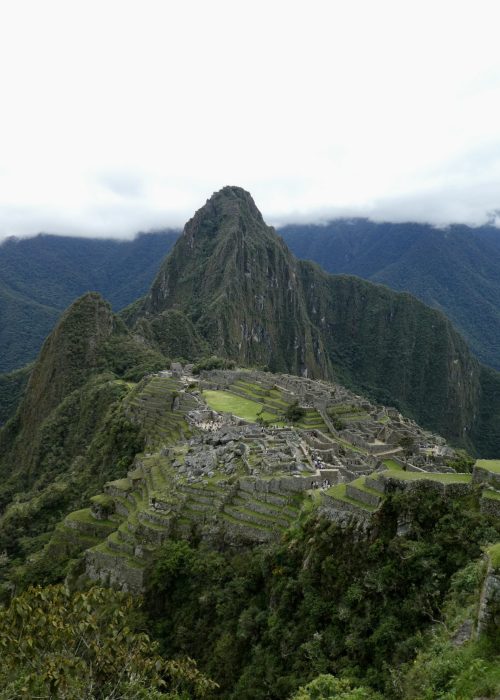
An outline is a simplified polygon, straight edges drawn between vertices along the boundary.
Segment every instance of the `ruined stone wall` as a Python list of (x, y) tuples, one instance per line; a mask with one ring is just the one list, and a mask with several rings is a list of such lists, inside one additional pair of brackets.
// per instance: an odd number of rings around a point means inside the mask
[(495, 488), (500, 489), (500, 473), (496, 473), (483, 468), (476, 465), (473, 471), (473, 481), (476, 483), (487, 483), (491, 484)]
[(481, 499), (480, 504), (481, 513), (495, 517), (500, 519), (500, 499), (491, 498), (487, 498), (483, 496)]
[(478, 616), (477, 629), (478, 635), (484, 634), (491, 624), (500, 625), (500, 571), (494, 569), (489, 559), (488, 567), (481, 594)]

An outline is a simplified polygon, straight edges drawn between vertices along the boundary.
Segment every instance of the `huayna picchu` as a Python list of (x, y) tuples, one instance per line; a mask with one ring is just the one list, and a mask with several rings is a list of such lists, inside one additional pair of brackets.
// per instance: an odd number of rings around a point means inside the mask
[(276, 372), (288, 372), (313, 378), (333, 379), (388, 405), (394, 405), (420, 423), (469, 448), (494, 457), (500, 450), (500, 374), (480, 365), (445, 316), (417, 301), (414, 297), (347, 275), (327, 275), (315, 264), (295, 259), (279, 236), (265, 224), (250, 194), (238, 187), (226, 187), (214, 194), (186, 225), (184, 231), (162, 265), (149, 294), (124, 311), (124, 317), (135, 334), (169, 357), (192, 359), (210, 353), (229, 358), (244, 366), (260, 366)]
[[(146, 669), (160, 668), (177, 694), (155, 693), (154, 698), (218, 697), (241, 700), (382, 699), (474, 698), (463, 690), (474, 674), (475, 695), (490, 698), (500, 687), (497, 671), (500, 592), (500, 463), (491, 458), (500, 455), (500, 374), (480, 366), (446, 318), (409, 296), (349, 276), (329, 276), (314, 265), (296, 260), (262, 217), (249, 194), (238, 187), (224, 187), (194, 215), (163, 264), (149, 294), (116, 316), (101, 295), (90, 292), (71, 305), (46, 341), (28, 376), (6, 380), (20, 398), (16, 411), (0, 432), (0, 597), (12, 607), (0, 610), (0, 633), (16, 660), (26, 620), (47, 620), (46, 611), (32, 612), (61, 595), (63, 612), (74, 604), (80, 613), (95, 604), (118, 614), (120, 651), (130, 625), (156, 638)], [(16, 676), (16, 661), (0, 667), (0, 679), (12, 697), (34, 697), (42, 687), (32, 669)], [(101, 598), (114, 589), (142, 600), (142, 616), (115, 612), (130, 598)], [(145, 698), (152, 688), (144, 683), (134, 696), (128, 686), (122, 698)], [(64, 629), (60, 617), (38, 629)], [(90, 589), (100, 602), (80, 603)], [(56, 684), (49, 663), (48, 689)], [(165, 668), (159, 653), (174, 661)], [(165, 681), (154, 675), (155, 689)]]

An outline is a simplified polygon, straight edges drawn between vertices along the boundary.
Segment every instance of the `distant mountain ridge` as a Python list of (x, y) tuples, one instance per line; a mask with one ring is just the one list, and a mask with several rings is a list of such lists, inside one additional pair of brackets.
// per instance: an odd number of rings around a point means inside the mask
[[(500, 369), (500, 231), (491, 225), (475, 228), (457, 225), (441, 230), (426, 224), (404, 223), (377, 223), (360, 218), (334, 220), (324, 225), (290, 225), (277, 230), (296, 257), (315, 261), (332, 274), (350, 274), (384, 284), (398, 291), (408, 291), (426, 304), (444, 312), (464, 337), (478, 358), (491, 367)], [(54, 326), (62, 310), (87, 290), (95, 290), (111, 301), (115, 311), (123, 308), (147, 291), (163, 259), (180, 235), (180, 230), (168, 230), (139, 235), (132, 241), (108, 240), (42, 235), (27, 239), (5, 241), (0, 247), (0, 373), (16, 369), (35, 358), (45, 338)]]
[(42, 234), (28, 239), (7, 239), (0, 247), (0, 372), (7, 372), (35, 359), (44, 340), (53, 328), (63, 310), (77, 298), (88, 291), (98, 291), (110, 301), (116, 311), (121, 309), (146, 291), (164, 256), (178, 236), (178, 232), (167, 230), (140, 235), (131, 241), (77, 238)]
[(408, 223), (377, 223), (364, 219), (339, 219), (323, 225), (290, 225), (281, 229), (280, 233), (294, 254), (300, 258), (316, 261), (328, 272), (335, 274), (353, 274), (375, 282), (379, 282), (399, 291), (408, 291), (428, 305), (443, 311), (459, 330), (479, 359), (490, 366), (500, 370), (500, 230), (492, 226), (473, 228), (462, 225), (454, 225), (442, 230), (426, 224)]

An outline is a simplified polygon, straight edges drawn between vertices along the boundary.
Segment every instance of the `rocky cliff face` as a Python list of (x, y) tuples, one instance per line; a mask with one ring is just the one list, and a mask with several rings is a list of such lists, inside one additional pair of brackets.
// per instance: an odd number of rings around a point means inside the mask
[[(213, 195), (186, 225), (182, 235), (163, 264), (148, 296), (137, 305), (131, 318), (155, 327), (153, 334), (157, 339), (163, 326), (162, 317), (176, 310), (179, 328), (186, 326), (200, 339), (198, 348), (229, 357), (242, 364), (266, 366), (273, 370), (344, 381), (388, 404), (394, 404), (411, 414), (424, 425), (434, 428), (451, 439), (470, 445), (469, 435), (476, 430), (480, 395), (480, 365), (471, 355), (465, 343), (442, 314), (427, 307), (408, 294), (395, 293), (387, 288), (354, 277), (328, 275), (314, 264), (296, 260), (281, 239), (265, 222), (248, 192), (236, 187), (226, 187)], [(169, 350), (167, 335), (174, 336), (171, 324), (160, 345), (165, 353)]]
[(396, 293), (381, 285), (366, 282), (356, 277), (326, 274), (310, 263), (300, 263), (308, 313), (322, 333), (322, 339), (335, 373), (350, 385), (354, 385), (373, 396), (382, 403), (397, 404), (398, 408), (417, 417), (420, 422), (455, 440), (467, 442), (471, 428), (475, 424), (480, 386), (480, 365), (470, 353), (465, 343), (443, 314), (427, 307), (408, 294)]
[(322, 345), (321, 334), (309, 320), (297, 263), (281, 239), (264, 222), (250, 195), (238, 187), (226, 187), (211, 198), (186, 225), (182, 235), (163, 265), (139, 313), (153, 318), (170, 309), (181, 311), (195, 327), (212, 352), (233, 358), (244, 364), (269, 366), (274, 371), (287, 371), (319, 377), (330, 375), (330, 367)]

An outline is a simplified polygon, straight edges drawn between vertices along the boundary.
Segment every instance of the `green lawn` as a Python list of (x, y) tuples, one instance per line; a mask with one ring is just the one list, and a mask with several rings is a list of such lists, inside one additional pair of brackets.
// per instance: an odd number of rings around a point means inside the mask
[(221, 412), (230, 413), (245, 420), (255, 422), (259, 414), (266, 420), (276, 422), (276, 415), (265, 412), (261, 413), (262, 409), (262, 405), (254, 401), (223, 391), (205, 390), (203, 393), (203, 397), (209, 407), (216, 411)]
[(494, 473), (500, 473), (500, 460), (487, 460), (481, 459), (476, 461), (475, 466), (479, 467)]
[(331, 487), (323, 492), (324, 493), (331, 497), (345, 502), (367, 511), (372, 512), (376, 511), (376, 507), (368, 504), (361, 501), (356, 500), (347, 495), (346, 490), (347, 485), (344, 483)]
[(472, 479), (472, 475), (459, 473), (442, 473), (422, 472), (396, 471), (390, 470), (381, 473), (380, 475), (386, 477), (390, 477), (401, 480), (431, 480), (446, 484), (447, 483), (471, 483)]
[(125, 478), (121, 479), (115, 480), (111, 482), (107, 482), (107, 486), (108, 485), (112, 486), (120, 490), (127, 491), (131, 490), (132, 486), (131, 483), (128, 478)]
[(390, 459), (386, 459), (382, 461), (384, 462), (383, 463), (389, 470), (394, 471), (401, 471), (402, 467), (394, 460)]
[(347, 449), (352, 451), (355, 452), (366, 455), (368, 454), (367, 450), (361, 448), (353, 444), (348, 442), (340, 437), (335, 436), (334, 435), (333, 440)]
[(500, 569), (500, 543), (490, 546), (487, 551), (490, 557), (492, 564), (493, 569)]
[(500, 492), (493, 490), (487, 489), (483, 491), (482, 496), (484, 498), (495, 500), (500, 500)]
[(77, 521), (82, 523), (95, 525), (96, 527), (109, 528), (117, 528), (117, 522), (109, 520), (98, 520), (92, 516), (90, 508), (86, 508), (78, 511), (74, 511), (67, 515), (65, 519), (67, 521)]
[(366, 478), (367, 477), (363, 476), (349, 483), (348, 485), (352, 486), (364, 492), (378, 496), (380, 498), (384, 497), (380, 492), (372, 488), (366, 484)]

